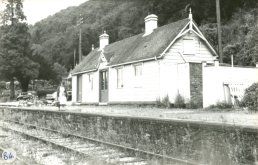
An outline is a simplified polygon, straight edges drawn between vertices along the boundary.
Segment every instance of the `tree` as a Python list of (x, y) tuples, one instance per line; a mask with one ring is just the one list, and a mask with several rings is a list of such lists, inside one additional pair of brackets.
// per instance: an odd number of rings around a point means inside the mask
[(1, 28), (2, 34), (0, 38), (0, 71), (3, 77), (11, 82), (10, 85), (11, 94), (10, 98), (13, 99), (14, 97), (14, 86), (13, 86), (15, 77), (19, 81), (21, 85), (22, 91), (26, 92), (28, 90), (28, 86), (31, 79), (36, 78), (38, 74), (38, 64), (31, 60), (32, 56), (32, 52), (30, 48), (30, 38), (31, 40), (30, 34), (28, 31), (28, 25), (23, 22), (26, 18), (23, 13), (22, 8), (22, 0), (7, 0), (6, 4), (6, 8), (3, 15), (2, 22), (4, 23)]
[(55, 73), (55, 78), (53, 79), (54, 83), (58, 85), (59, 84), (61, 83), (62, 79), (62, 78), (67, 77), (68, 74), (65, 67), (64, 67), (58, 63), (54, 63), (53, 67), (54, 75)]

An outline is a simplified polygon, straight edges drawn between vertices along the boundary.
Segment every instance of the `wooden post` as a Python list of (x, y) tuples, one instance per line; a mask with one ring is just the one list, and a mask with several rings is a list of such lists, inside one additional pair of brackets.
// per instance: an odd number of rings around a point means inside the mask
[(76, 65), (76, 49), (74, 49), (74, 68)]
[(234, 59), (232, 54), (231, 57), (231, 66), (234, 67)]
[(220, 8), (220, 0), (216, 0), (216, 5), (217, 21), (217, 25), (218, 39), (218, 43), (219, 55), (219, 59), (220, 63), (223, 63), (223, 57), (222, 46), (221, 31), (221, 23)]

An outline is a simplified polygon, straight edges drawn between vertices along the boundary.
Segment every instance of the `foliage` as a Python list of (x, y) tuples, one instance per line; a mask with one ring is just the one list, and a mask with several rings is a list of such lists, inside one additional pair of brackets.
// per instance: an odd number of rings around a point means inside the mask
[(175, 108), (185, 108), (186, 104), (185, 106), (185, 100), (183, 96), (179, 94), (178, 93), (175, 99), (175, 103), (174, 104)]
[(57, 89), (39, 89), (41, 90), (37, 90), (37, 95), (39, 98), (46, 97), (47, 94), (52, 94), (57, 91), (55, 90)]
[(26, 17), (23, 12), (22, 8), (23, 8), (22, 0), (6, 0), (6, 7), (3, 13), (1, 21), (2, 21), (1, 24), (5, 25), (10, 24), (8, 25), (12, 24), (17, 23), (21, 21), (23, 21), (27, 18)]
[(162, 103), (166, 108), (170, 108), (171, 106), (171, 104), (169, 100), (169, 96), (167, 95), (162, 99)]
[(13, 99), (14, 87), (14, 77), (19, 81), (21, 85), (22, 91), (28, 91), (28, 85), (31, 79), (36, 78), (38, 74), (38, 64), (31, 60), (30, 39), (30, 34), (28, 30), (28, 25), (22, 22), (25, 18), (22, 9), (22, 0), (8, 0), (6, 5), (6, 9), (4, 11), (4, 16), (2, 19), (4, 20), (4, 24), (1, 28), (2, 34), (0, 37), (0, 69), (1, 77), (7, 80), (11, 81), (11, 96)]
[(65, 68), (66, 67), (61, 66), (59, 63), (55, 63), (53, 67), (54, 75), (55, 73), (55, 79), (54, 77), (53, 82), (56, 84), (60, 84), (60, 83), (62, 80), (62, 78), (66, 77), (68, 74)]
[[(256, 39), (258, 34), (257, 31), (256, 14), (255, 15), (256, 9), (238, 9), (233, 15), (231, 19), (222, 25), (222, 32), (223, 54), (223, 63), (231, 63), (231, 55), (235, 56), (234, 57), (234, 64), (237, 65), (250, 66), (254, 66), (258, 59), (257, 44)], [(201, 26), (201, 29), (207, 38), (216, 49), (217, 46), (217, 31), (215, 23), (209, 23)]]
[(251, 110), (254, 111), (258, 111), (258, 83), (255, 83), (253, 84), (245, 90), (245, 94), (244, 97), (241, 102), (242, 102), (242, 105), (247, 107)]
[(161, 98), (156, 99), (156, 106), (158, 107), (171, 108), (171, 104), (169, 100), (169, 96), (167, 94), (166, 96), (162, 98), (162, 100), (159, 99)]
[(38, 74), (38, 64), (34, 62), (31, 60), (30, 41), (30, 34), (28, 33), (28, 29), (27, 24), (23, 23), (16, 23), (12, 25), (6, 25), (2, 27), (4, 34), (1, 36), (0, 41), (1, 52), (0, 57), (0, 70), (2, 75), (8, 80), (12, 79), (15, 76), (20, 83), (23, 91), (27, 91), (28, 89), (28, 85), (31, 79), (36, 78)]
[[(82, 26), (82, 51), (83, 55), (87, 55), (91, 50), (91, 45), (94, 44), (96, 48), (99, 43), (98, 37), (105, 29), (110, 36), (110, 43), (114, 42), (140, 33), (144, 31), (144, 19), (150, 12), (159, 16), (159, 26), (161, 26), (182, 19), (187, 18), (188, 14), (188, 10), (191, 5), (194, 19), (199, 25), (202, 25), (204, 33), (208, 39), (216, 48), (217, 44), (216, 15), (215, 6), (216, 4), (214, 0), (134, 0), (130, 1), (124, 0), (90, 0), (77, 7), (70, 7), (35, 24), (30, 30), (32, 35), (33, 43), (38, 45), (34, 50), (39, 55), (45, 57), (49, 65), (53, 66), (56, 62), (63, 66), (68, 70), (74, 67), (74, 52), (76, 49), (76, 60), (78, 63), (78, 37), (79, 27), (75, 25), (81, 14), (84, 19)], [(229, 0), (225, 1), (221, 1), (221, 15), (224, 27), (223, 38), (227, 37), (227, 31), (224, 29), (230, 29), (231, 25), (228, 25), (229, 21), (235, 20), (240, 18), (244, 20), (244, 15), (232, 16), (239, 8), (247, 9), (245, 11), (250, 11), (255, 8), (256, 0), (251, 0), (247, 1), (243, 0)], [(252, 34), (250, 30), (250, 35), (245, 37), (250, 38), (250, 42), (246, 40), (246, 44), (240, 42), (240, 47), (247, 48), (239, 54), (246, 53), (248, 57), (253, 55)], [(225, 61), (228, 62), (228, 55), (231, 50), (228, 50), (227, 43), (234, 46), (234, 35), (229, 35), (227, 39), (223, 41), (225, 49), (224, 50), (226, 57)], [(244, 65), (252, 65), (253, 61), (249, 59)], [(254, 20), (253, 24), (248, 24), (248, 29), (254, 29)], [(246, 21), (251, 23), (251, 19)], [(253, 13), (249, 13), (253, 16)]]
[(187, 103), (185, 104), (185, 108), (189, 109), (193, 109), (202, 108), (202, 107), (201, 103), (193, 101), (194, 100), (190, 100), (189, 103)]
[[(53, 71), (52, 65), (48, 63), (47, 59), (44, 58), (44, 57), (37, 54), (32, 56), (32, 59), (39, 64), (39, 74), (37, 78), (37, 79), (42, 80), (49, 80), (47, 81), (54, 79), (55, 77), (55, 75)], [(32, 48), (33, 50), (33, 47)]]
[(156, 107), (162, 107), (162, 104), (160, 98), (156, 98), (156, 102), (155, 103)]
[(230, 109), (234, 106), (230, 103), (228, 103), (224, 101), (220, 102), (217, 102), (216, 105), (211, 105), (207, 108), (205, 109)]

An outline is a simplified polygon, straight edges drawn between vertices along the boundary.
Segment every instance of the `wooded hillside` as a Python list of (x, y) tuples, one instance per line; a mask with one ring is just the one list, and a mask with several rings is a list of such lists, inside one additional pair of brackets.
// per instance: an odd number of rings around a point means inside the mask
[[(144, 19), (150, 12), (159, 16), (159, 26), (160, 26), (188, 17), (188, 7), (191, 6), (194, 18), (211, 43), (217, 48), (216, 11), (216, 5), (215, 0), (90, 0), (77, 7), (71, 7), (61, 11), (37, 23), (30, 28), (33, 41), (33, 51), (35, 60), (39, 62), (42, 66), (50, 68), (54, 63), (58, 63), (64, 66), (68, 69), (73, 68), (74, 62), (73, 63), (74, 50), (76, 50), (76, 56), (78, 61), (78, 33), (79, 29), (76, 25), (80, 15), (85, 19), (82, 25), (82, 49), (83, 55), (87, 55), (90, 51), (93, 43), (98, 48), (98, 38), (104, 29), (110, 36), (110, 43), (138, 34), (144, 31)], [(230, 62), (229, 56), (234, 53), (235, 59), (235, 64), (244, 65), (254, 65), (258, 58), (255, 45), (257, 36), (257, 18), (255, 19), (257, 7), (257, 0), (223, 0), (221, 3), (221, 13), (223, 28), (223, 49), (225, 56), (225, 62)], [(41, 74), (42, 78), (45, 76)]]

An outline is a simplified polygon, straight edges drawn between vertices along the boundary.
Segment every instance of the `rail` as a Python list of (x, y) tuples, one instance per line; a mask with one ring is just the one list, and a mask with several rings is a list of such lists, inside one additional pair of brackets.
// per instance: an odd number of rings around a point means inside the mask
[[(133, 155), (139, 155), (144, 156), (150, 158), (156, 158), (166, 162), (182, 163), (188, 165), (196, 165), (200, 164), (192, 161), (190, 161), (181, 159), (168, 156), (155, 153), (138, 149), (125, 146), (111, 143), (95, 139), (78, 135), (73, 134), (69, 133), (66, 133), (51, 129), (37, 126), (35, 125), (24, 123), (23, 123), (16, 121), (5, 120), (6, 122), (13, 123), (33, 128), (42, 130), (56, 133), (66, 137), (70, 137), (82, 139), (83, 140), (92, 142), (92, 143), (104, 145), (109, 147), (118, 149), (120, 151), (125, 151), (131, 154), (133, 153)], [(33, 136), (34, 135), (28, 135), (26, 134), (26, 135), (31, 137), (48, 143), (52, 143), (52, 144), (66, 149), (79, 154), (84, 155), (86, 154), (77, 150), (74, 150), (73, 148), (61, 145), (60, 144), (51, 142), (45, 138)], [(25, 133), (13, 130), (14, 131), (23, 134), (25, 134)]]

